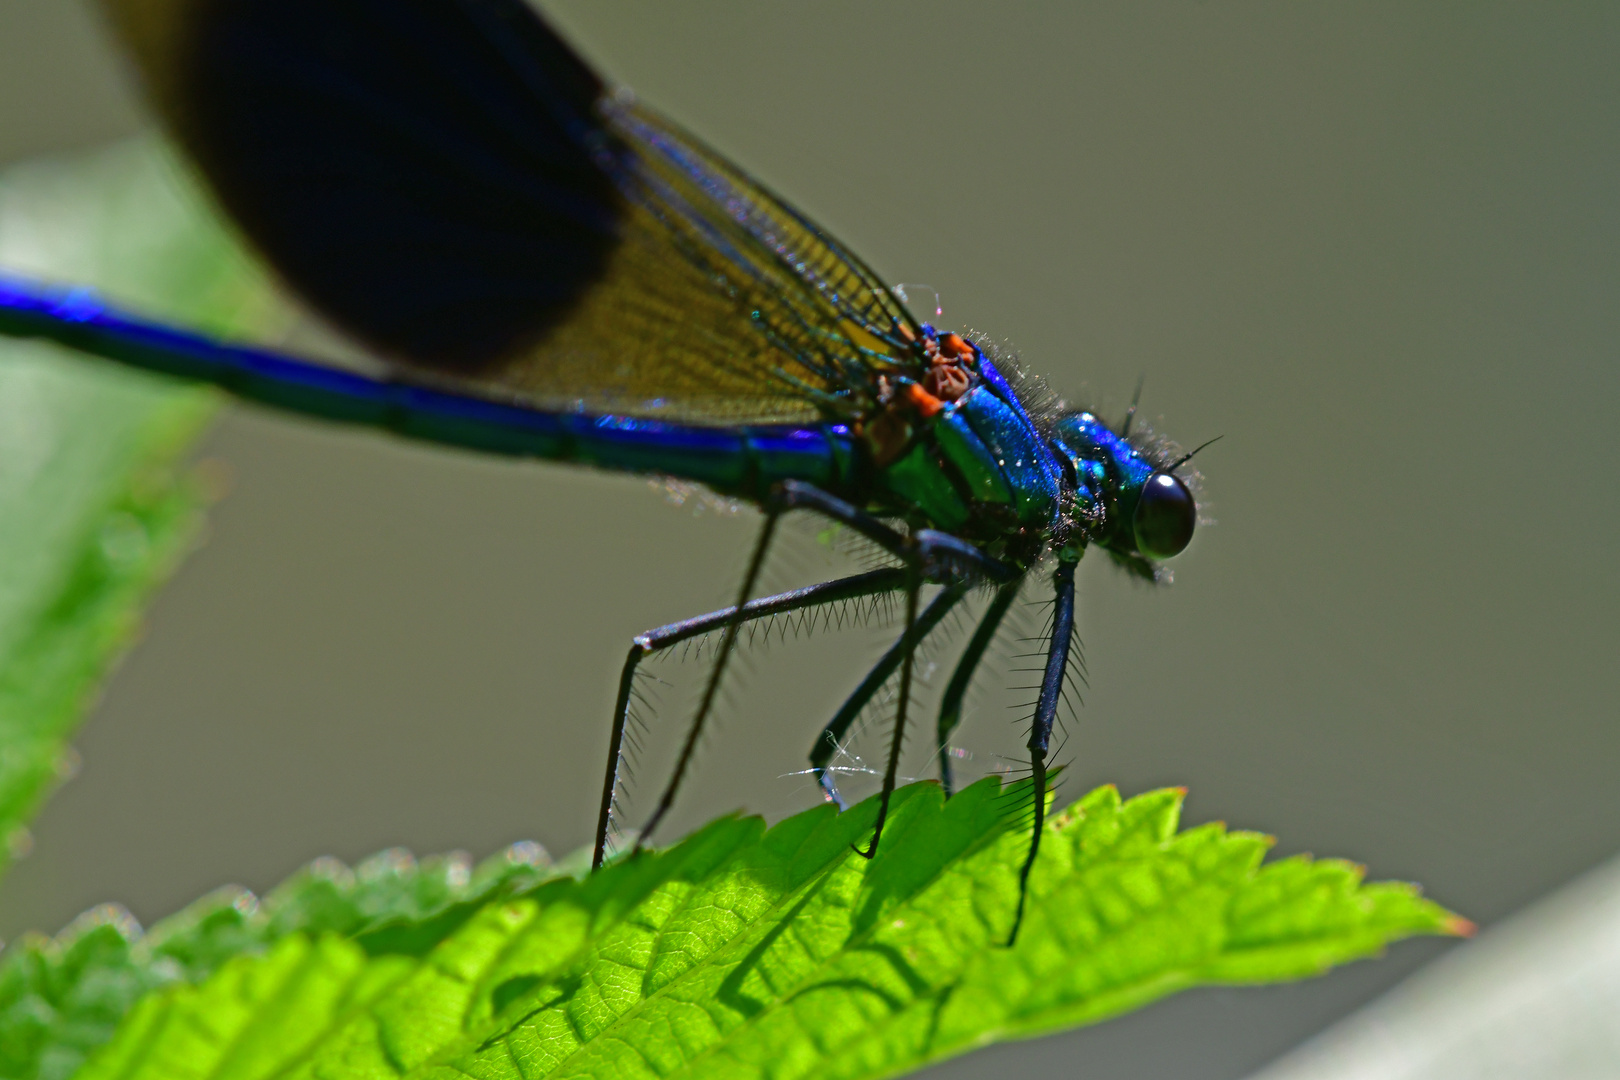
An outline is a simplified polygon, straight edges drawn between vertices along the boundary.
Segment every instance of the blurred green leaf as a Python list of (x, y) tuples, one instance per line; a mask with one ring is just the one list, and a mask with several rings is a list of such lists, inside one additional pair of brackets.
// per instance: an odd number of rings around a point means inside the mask
[[(108, 669), (131, 640), (151, 589), (168, 575), (196, 532), (205, 491), (183, 468), (187, 452), (211, 413), (215, 395), (75, 356), (47, 345), (0, 339), (0, 841), (0, 865), (28, 846), (27, 822), (71, 764), (66, 744)], [(66, 162), (27, 164), (0, 173), (0, 272), (96, 286), (144, 310), (225, 331), (266, 326), (274, 316), (272, 290), (190, 191), (184, 177), (155, 143), (135, 142)]]
[(992, 1042), (1096, 1022), (1193, 985), (1277, 981), (1318, 973), (1412, 934), (1461, 933), (1467, 925), (1403, 884), (1362, 884), (1359, 870), (1341, 862), (1287, 859), (1262, 867), (1268, 839), (1211, 825), (1176, 833), (1181, 793), (1155, 792), (1123, 803), (1111, 787), (1094, 792), (1053, 821), (1031, 882), (1030, 910), (1015, 947), (1005, 948), (1027, 836), (1008, 826), (1008, 810), (1029, 788), (988, 779), (946, 802), (932, 783), (901, 789), (878, 856), (868, 862), (850, 849), (872, 827), (875, 800), (842, 814), (823, 806), (766, 829), (757, 818), (722, 818), (681, 843), (581, 879), (560, 875), (470, 911), (432, 943), (420, 932), (409, 949), (378, 950), (375, 928), (357, 934), (311, 923), (265, 941), (269, 951), (231, 958), (201, 984), (175, 985), (146, 997), (79, 1075), (87, 1080), (141, 1080), (174, 1076), (523, 1078), (583, 1076), (888, 1076)]

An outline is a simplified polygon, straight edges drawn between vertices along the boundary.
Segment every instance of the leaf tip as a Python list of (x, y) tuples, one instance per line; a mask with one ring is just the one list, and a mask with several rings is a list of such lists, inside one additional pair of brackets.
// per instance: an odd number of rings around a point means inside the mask
[(1477, 924), (1467, 918), (1453, 914), (1446, 917), (1442, 922), (1441, 926), (1442, 932), (1448, 935), (1463, 938), (1473, 938), (1478, 930)]

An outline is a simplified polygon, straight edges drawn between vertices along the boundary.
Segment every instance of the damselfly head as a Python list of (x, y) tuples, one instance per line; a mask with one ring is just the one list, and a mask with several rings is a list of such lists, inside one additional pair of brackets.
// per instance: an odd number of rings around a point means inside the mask
[(1179, 555), (1189, 545), (1197, 523), (1197, 502), (1187, 485), (1173, 473), (1177, 463), (1151, 462), (1139, 449), (1087, 410), (1062, 414), (1052, 426), (1051, 445), (1072, 467), (1075, 486), (1071, 525), (1088, 538), (1123, 556), (1158, 561)]

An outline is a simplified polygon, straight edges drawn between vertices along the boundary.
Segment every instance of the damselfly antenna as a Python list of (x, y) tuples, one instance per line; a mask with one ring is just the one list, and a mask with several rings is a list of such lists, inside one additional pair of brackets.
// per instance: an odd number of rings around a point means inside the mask
[(1140, 400), (1145, 382), (1145, 372), (1138, 380), (1131, 403), (1126, 412), (1119, 435), (1122, 439), (1128, 437)]
[(1221, 440), (1225, 435), (1212, 438), (1181, 457), (1161, 471), (1166, 472), (1171, 472), (1187, 462), (1204, 449), (1216, 442)]

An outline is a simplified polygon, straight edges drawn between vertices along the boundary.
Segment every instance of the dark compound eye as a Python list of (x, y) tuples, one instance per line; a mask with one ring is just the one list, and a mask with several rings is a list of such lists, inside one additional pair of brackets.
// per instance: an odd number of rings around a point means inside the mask
[(1168, 559), (1182, 552), (1191, 540), (1196, 522), (1196, 506), (1192, 495), (1181, 481), (1168, 473), (1155, 473), (1146, 481), (1134, 517), (1134, 529), (1138, 551), (1149, 559)]

